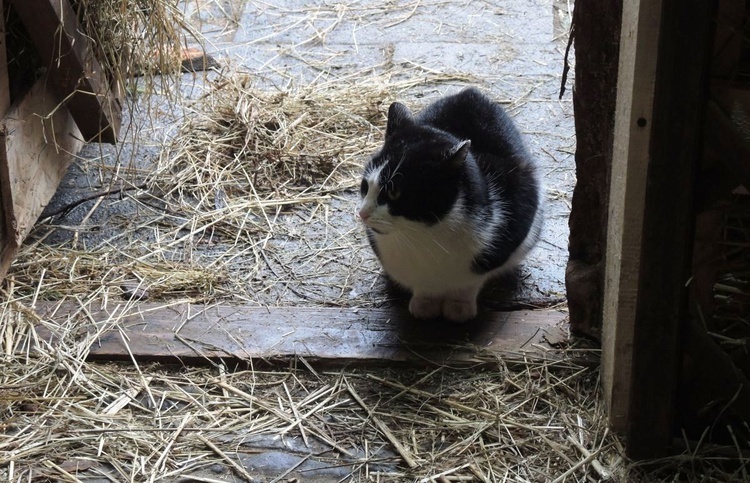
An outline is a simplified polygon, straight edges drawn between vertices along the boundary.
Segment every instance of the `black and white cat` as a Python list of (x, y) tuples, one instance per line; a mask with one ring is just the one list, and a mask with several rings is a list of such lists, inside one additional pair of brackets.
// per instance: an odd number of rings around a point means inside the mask
[(384, 145), (370, 160), (365, 168), (361, 185), (362, 199), (358, 214), (365, 225), (368, 238), (386, 273), (393, 281), (413, 292), (408, 308), (415, 317), (426, 319), (441, 317), (455, 321), (465, 321), (477, 316), (477, 295), (489, 278), (514, 269), (534, 246), (540, 235), (542, 220), (540, 185), (535, 165), (511, 119), (500, 106), (474, 88), (467, 88), (457, 94), (441, 98), (415, 116), (402, 104), (395, 102), (389, 108)]

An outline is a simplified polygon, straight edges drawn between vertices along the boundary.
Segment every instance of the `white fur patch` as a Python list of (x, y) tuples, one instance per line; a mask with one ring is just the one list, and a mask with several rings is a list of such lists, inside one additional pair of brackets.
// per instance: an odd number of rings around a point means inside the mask
[(363, 178), (368, 184), (368, 189), (367, 193), (360, 203), (359, 210), (359, 214), (363, 219), (368, 218), (367, 223), (369, 227), (371, 221), (383, 219), (382, 208), (387, 213), (387, 206), (378, 207), (377, 199), (381, 189), (379, 182), (380, 174), (385, 164), (383, 164), (370, 170), (365, 173)]
[(379, 232), (374, 234), (383, 267), (392, 279), (403, 286), (412, 290), (415, 295), (444, 295), (476, 287), (476, 293), (482, 287), (486, 276), (475, 274), (471, 269), (475, 257), (484, 246), (483, 240), (477, 236), (478, 230), (468, 218), (462, 213), (463, 207), (459, 200), (441, 222), (431, 226), (399, 217), (392, 217), (385, 206), (379, 207), (374, 212), (366, 224)]

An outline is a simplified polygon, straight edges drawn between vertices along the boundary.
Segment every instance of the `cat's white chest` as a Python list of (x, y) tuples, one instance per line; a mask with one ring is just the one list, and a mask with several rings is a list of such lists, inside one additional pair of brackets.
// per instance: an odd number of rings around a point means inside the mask
[(474, 273), (471, 269), (475, 254), (479, 251), (479, 242), (474, 235), (474, 230), (464, 221), (446, 221), (430, 226), (407, 220), (400, 220), (399, 226), (387, 234), (374, 234), (376, 244), (381, 262), (385, 270), (393, 280), (415, 292), (439, 294), (457, 290), (466, 286), (481, 283), (482, 276)]

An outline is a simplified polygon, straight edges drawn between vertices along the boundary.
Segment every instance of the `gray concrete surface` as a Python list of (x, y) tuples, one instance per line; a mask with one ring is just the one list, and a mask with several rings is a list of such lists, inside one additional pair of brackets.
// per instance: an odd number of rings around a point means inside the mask
[[(251, 72), (259, 85), (272, 86), (336, 79), (389, 68), (396, 72), (417, 64), (427, 71), (468, 75), (472, 82), (423, 86), (408, 92), (414, 102), (425, 102), (473, 83), (507, 105), (541, 167), (546, 188), (546, 223), (542, 239), (522, 268), (518, 279), (500, 280), (484, 292), (483, 307), (496, 308), (555, 304), (564, 300), (564, 272), (567, 254), (567, 222), (574, 179), (574, 142), (570, 79), (565, 97), (558, 99), (569, 20), (568, 3), (555, 0), (480, 1), (377, 1), (319, 2), (295, 0), (274, 3), (249, 0), (216, 0), (200, 3), (200, 10), (190, 1), (186, 7), (190, 21), (207, 36), (206, 49), (227, 68)], [(226, 267), (229, 288), (218, 295), (264, 305), (310, 305), (379, 306), (404, 296), (388, 289), (353, 214), (358, 195), (354, 190), (333, 198), (324, 208), (328, 214), (325, 230), (305, 232), (297, 221), (321, 207), (314, 205), (279, 214), (279, 227), (267, 244), (270, 253), (262, 267), (237, 255)], [(137, 108), (117, 150), (109, 146), (87, 145), (45, 213), (57, 215), (40, 224), (31, 237), (52, 244), (70, 244), (75, 235), (78, 248), (104, 250), (141, 244), (139, 256), (145, 255), (156, 234), (148, 224), (156, 217), (173, 225), (181, 221), (180, 213), (158, 213), (163, 206), (157, 197), (142, 196), (137, 204), (127, 194), (85, 202), (62, 214), (59, 209), (100, 190), (138, 184), (158, 158), (163, 143), (183, 117), (182, 108), (161, 104), (152, 109)], [(184, 243), (159, 256), (175, 263), (206, 264), (221, 258), (221, 247), (203, 248)], [(182, 88), (188, 98), (202, 93), (202, 82), (187, 73)], [(346, 245), (340, 240), (353, 238), (355, 248), (332, 258), (321, 254)], [(300, 256), (300, 247), (309, 246), (309, 256)], [(291, 273), (284, 272), (289, 266), (298, 267)]]

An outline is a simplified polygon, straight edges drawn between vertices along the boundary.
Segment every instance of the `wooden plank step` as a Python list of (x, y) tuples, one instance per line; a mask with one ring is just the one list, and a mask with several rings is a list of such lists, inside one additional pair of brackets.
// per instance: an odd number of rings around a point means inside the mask
[[(72, 303), (38, 303), (36, 311), (44, 319), (70, 327), (69, 320), (80, 321), (76, 336), (81, 337), (117, 320), (101, 333), (90, 349), (89, 358), (101, 360), (130, 360), (192, 363), (219, 360), (263, 360), (277, 363), (303, 357), (308, 361), (342, 363), (402, 362), (437, 363), (476, 363), (489, 360), (494, 354), (506, 357), (531, 357), (558, 360), (562, 355), (549, 344), (566, 343), (566, 313), (550, 310), (499, 312), (486, 313), (470, 324), (416, 321), (402, 309), (373, 309), (282, 307), (272, 308), (226, 305), (209, 306), (184, 303), (141, 303), (126, 309), (124, 303), (94, 311), (91, 307), (84, 310)], [(60, 336), (44, 328), (54, 324), (40, 324), (36, 332), (43, 338), (51, 341)]]

